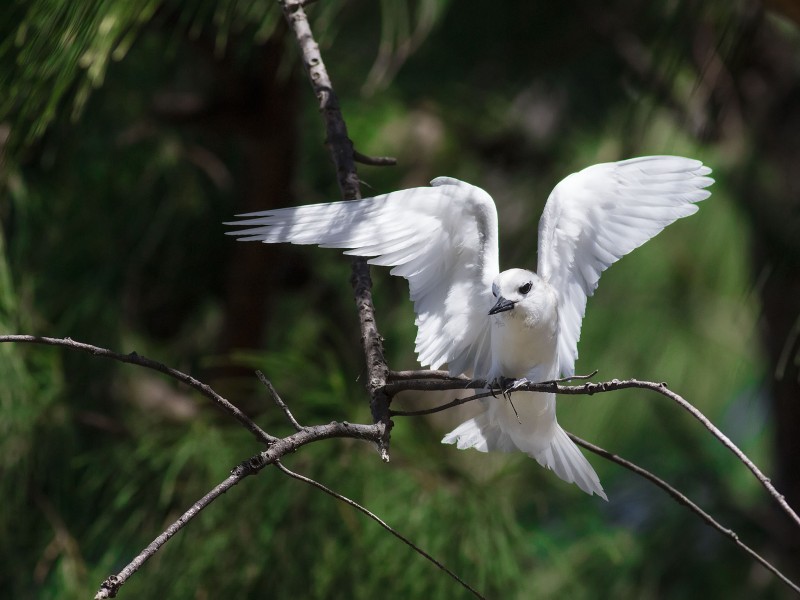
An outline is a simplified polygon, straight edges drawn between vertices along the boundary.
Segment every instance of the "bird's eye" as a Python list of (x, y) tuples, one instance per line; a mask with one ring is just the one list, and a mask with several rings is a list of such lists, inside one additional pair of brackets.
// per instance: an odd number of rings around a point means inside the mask
[(518, 290), (520, 294), (525, 295), (530, 292), (530, 291), (532, 287), (532, 282), (527, 282), (527, 283), (521, 286)]

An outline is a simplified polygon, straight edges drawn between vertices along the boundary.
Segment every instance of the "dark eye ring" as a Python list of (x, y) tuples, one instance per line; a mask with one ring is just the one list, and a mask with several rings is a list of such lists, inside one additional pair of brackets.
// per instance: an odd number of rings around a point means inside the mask
[(525, 295), (530, 292), (530, 291), (532, 287), (532, 282), (527, 282), (527, 283), (521, 286), (518, 290), (520, 294)]

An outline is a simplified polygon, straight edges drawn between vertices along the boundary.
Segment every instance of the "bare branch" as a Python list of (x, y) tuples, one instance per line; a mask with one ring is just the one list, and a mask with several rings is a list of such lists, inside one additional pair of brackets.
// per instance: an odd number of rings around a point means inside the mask
[(397, 159), (393, 157), (374, 157), (363, 154), (356, 150), (354, 150), (353, 155), (354, 160), (359, 163), (371, 166), (396, 166), (397, 162)]
[(405, 370), (403, 371), (390, 371), (388, 375), (388, 379), (393, 382), (397, 381), (430, 379), (441, 380), (451, 380), (455, 379), (467, 381), (472, 381), (467, 377), (453, 378), (448, 371), (440, 370)]
[(95, 599), (113, 598), (124, 583), (172, 537), (193, 519), (203, 509), (217, 498), (246, 477), (257, 473), (266, 466), (274, 463), (282, 457), (307, 444), (325, 439), (338, 438), (353, 438), (372, 442), (378, 445), (383, 435), (382, 424), (361, 425), (344, 422), (333, 422), (329, 424), (307, 427), (290, 436), (274, 440), (266, 450), (241, 463), (231, 471), (231, 475), (193, 505), (131, 561), (122, 571), (107, 578), (101, 585)]
[[(766, 477), (744, 452), (739, 449), (732, 441), (715, 426), (711, 422), (703, 413), (682, 397), (668, 389), (665, 383), (657, 384), (650, 382), (638, 382), (630, 380), (643, 385), (629, 387), (640, 387), (653, 390), (674, 401), (701, 423), (749, 469), (795, 524), (800, 527), (800, 516), (789, 506), (784, 497), (772, 484), (770, 479)], [(608, 390), (617, 389), (612, 387)], [(626, 382), (618, 382), (621, 384)]]
[[(590, 395), (623, 389), (634, 388), (651, 390), (668, 398), (679, 405), (696, 419), (747, 467), (793, 522), (800, 527), (800, 517), (757, 466), (723, 433), (700, 411), (681, 396), (668, 389), (666, 383), (647, 382), (634, 379), (624, 380), (614, 379), (606, 382), (585, 384), (574, 386), (563, 386), (554, 381), (538, 383), (525, 383), (512, 391), (523, 391), (546, 392), (567, 395)], [(393, 395), (403, 390), (487, 389), (488, 383), (480, 380), (472, 381), (465, 377), (445, 378), (437, 372), (422, 371), (414, 372), (405, 371), (400, 380), (387, 385)], [(458, 399), (440, 406), (420, 411), (392, 411), (393, 416), (414, 416), (437, 412), (492, 394), (484, 393), (465, 398)]]
[(285, 467), (280, 461), (276, 461), (275, 466), (280, 470), (289, 476), (304, 482), (317, 488), (335, 498), (355, 508), (376, 522), (382, 527), (447, 574), (465, 588), (478, 598), (485, 599), (482, 595), (444, 565), (389, 525), (379, 517), (358, 503), (334, 491), (317, 481), (294, 472)]
[(261, 383), (266, 387), (277, 406), (282, 410), (289, 421), (297, 431), (302, 431), (304, 428), (295, 418), (284, 401), (280, 397), (273, 385), (264, 375), (260, 370), (256, 370), (256, 374)]
[(444, 404), (429, 408), (410, 411), (396, 410), (390, 410), (390, 416), (396, 416), (410, 417), (413, 416), (422, 416), (441, 412), (472, 401), (492, 396), (491, 391), (462, 398), (458, 398)]
[(600, 372), (596, 369), (589, 374), (581, 375), (574, 375), (557, 379), (552, 380), (544, 383), (563, 383), (575, 380), (585, 380), (590, 379), (596, 375)]
[[(638, 388), (652, 390), (670, 399), (679, 405), (701, 423), (709, 431), (748, 468), (783, 510), (797, 526), (800, 526), (800, 517), (788, 504), (783, 495), (778, 492), (771, 482), (749, 458), (746, 454), (742, 451), (699, 410), (679, 395), (668, 389), (666, 383), (645, 382), (632, 379), (623, 381), (615, 380), (598, 384), (587, 384), (571, 387), (573, 389), (585, 388), (587, 394), (612, 391), (627, 388)], [(565, 393), (560, 389), (558, 393)]]
[(644, 478), (665, 491), (678, 503), (685, 506), (703, 520), (710, 526), (729, 538), (752, 558), (774, 574), (795, 592), (800, 594), (800, 587), (792, 581), (773, 565), (747, 545), (742, 542), (734, 531), (723, 526), (696, 504), (674, 487), (645, 469), (629, 461), (602, 448), (584, 440), (570, 433), (566, 434), (578, 445), (600, 456), (625, 468)]
[(119, 590), (132, 575), (170, 539), (214, 500), (245, 478), (257, 471), (246, 461), (231, 471), (231, 475), (196, 502), (143, 550), (124, 568), (117, 574), (109, 576), (101, 585), (95, 596), (96, 600), (116, 597)]
[[(259, 441), (268, 445), (268, 449), (237, 466), (227, 478), (193, 505), (127, 565), (121, 572), (105, 579), (95, 598), (112, 598), (129, 577), (134, 573), (173, 536), (215, 499), (247, 476), (256, 473), (269, 464), (275, 464), (283, 456), (309, 443), (336, 437), (346, 437), (371, 441), (380, 447), (385, 435), (382, 422), (368, 425), (335, 422), (311, 427), (302, 427), (261, 371), (256, 373), (275, 401), (298, 432), (282, 439), (267, 434), (238, 409), (205, 384), (186, 374), (135, 353), (122, 354), (67, 338), (51, 338), (26, 335), (1, 335), (0, 342), (17, 342), (59, 346), (155, 370), (174, 378), (197, 390), (242, 423)], [(562, 386), (556, 381), (525, 384), (512, 391), (544, 391), (570, 395), (602, 393), (627, 388), (649, 389), (670, 398), (697, 419), (750, 469), (796, 523), (796, 514), (758, 468), (697, 409), (680, 396), (669, 390), (664, 383), (644, 382), (633, 379), (623, 381), (615, 380), (599, 383), (589, 383), (578, 386)], [(800, 588), (761, 556), (739, 540), (735, 532), (725, 528), (680, 492), (653, 474), (624, 459), (575, 436), (568, 434), (579, 445), (642, 476), (666, 491), (678, 502), (693, 511), (711, 526), (730, 538), (755, 560), (772, 572), (796, 592), (800, 593)], [(445, 372), (424, 371), (392, 372), (393, 385), (408, 389), (433, 389), (474, 388), (485, 389), (486, 381), (471, 381), (466, 378), (451, 378)], [(375, 520), (463, 585), (479, 598), (478, 593), (457, 576), (391, 528), (365, 508), (312, 480), (296, 474), (291, 474), (354, 506)], [(480, 398), (490, 396), (494, 392), (485, 392), (429, 409), (418, 411), (392, 411), (393, 415), (404, 416), (430, 414)], [(277, 465), (283, 471), (289, 471), (284, 466)]]
[(28, 335), (0, 335), (0, 343), (6, 342), (30, 343), (64, 347), (121, 362), (140, 366), (160, 372), (173, 378), (196, 390), (209, 399), (221, 409), (235, 418), (260, 441), (268, 444), (278, 439), (265, 432), (238, 408), (216, 392), (209, 386), (191, 376), (134, 352), (122, 354), (100, 347), (75, 341), (70, 338), (53, 338)]
[[(336, 96), (303, 7), (304, 0), (281, 0), (281, 6), (285, 17), (296, 38), (311, 85), (317, 98), (326, 129), (326, 141), (337, 171), (337, 179), (344, 200), (360, 199), (359, 180), (354, 161), (354, 150)], [(358, 310), (361, 336), (366, 360), (368, 375), (367, 387), (371, 398), (370, 403), (373, 421), (382, 424), (385, 437), (381, 442), (380, 449), (383, 460), (388, 462), (389, 437), (392, 425), (389, 415), (390, 394), (385, 390), (388, 368), (383, 351), (382, 338), (378, 332), (371, 290), (371, 280), (365, 258), (354, 258), (352, 265), (352, 283)]]

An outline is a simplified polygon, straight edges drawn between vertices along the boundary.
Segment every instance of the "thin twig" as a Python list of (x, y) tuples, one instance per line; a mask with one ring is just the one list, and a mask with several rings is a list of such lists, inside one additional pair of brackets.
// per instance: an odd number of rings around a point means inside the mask
[(490, 383), (484, 380), (471, 378), (464, 376), (451, 376), (448, 371), (436, 370), (406, 370), (404, 371), (390, 371), (386, 388), (389, 394), (394, 395), (402, 391), (410, 390), (421, 391), (436, 391), (466, 389), (488, 389), (492, 387)]
[(655, 391), (677, 403), (699, 421), (752, 472), (788, 516), (800, 527), (800, 517), (773, 485), (770, 479), (766, 477), (750, 458), (742, 451), (724, 434), (699, 410), (679, 395), (667, 388), (665, 384), (655, 384), (647, 381), (646, 389)]
[(710, 526), (729, 538), (753, 559), (770, 571), (794, 591), (800, 595), (800, 587), (764, 558), (740, 540), (737, 534), (733, 530), (723, 526), (696, 504), (678, 490), (649, 471), (623, 458), (568, 432), (568, 436), (578, 445), (600, 456), (625, 468), (644, 478), (665, 491), (677, 502), (685, 506), (697, 515)]
[(317, 488), (335, 498), (349, 505), (358, 510), (379, 524), (383, 528), (447, 574), (465, 588), (478, 598), (486, 600), (482, 595), (439, 561), (423, 550), (384, 521), (379, 517), (358, 503), (345, 496), (334, 491), (317, 481), (292, 471), (283, 465), (280, 461), (276, 461), (275, 466), (287, 475)]
[(563, 383), (575, 380), (585, 380), (593, 378), (594, 376), (598, 374), (598, 370), (596, 369), (589, 374), (581, 375), (574, 375), (557, 379), (547, 381), (542, 383), (548, 384), (559, 383)]
[(453, 378), (448, 371), (440, 370), (405, 370), (403, 371), (389, 371), (388, 378), (390, 382), (409, 380), (428, 379), (445, 380), (460, 379), (458, 380), (470, 381), (467, 377), (459, 378)]
[(144, 549), (125, 567), (119, 573), (109, 576), (101, 585), (95, 596), (96, 600), (116, 597), (119, 590), (130, 577), (170, 539), (214, 500), (240, 482), (244, 478), (257, 472), (248, 462), (244, 462), (233, 470), (227, 478), (195, 503)]
[(267, 389), (276, 405), (282, 410), (293, 427), (298, 431), (302, 431), (304, 428), (295, 418), (286, 404), (281, 398), (272, 384), (260, 370), (256, 370), (256, 375), (261, 382)]
[[(505, 388), (501, 384), (498, 388), (497, 382), (490, 382), (480, 379), (474, 379), (464, 376), (451, 376), (447, 371), (415, 370), (406, 370), (404, 371), (390, 371), (386, 389), (393, 395), (405, 390), (428, 391), (439, 391), (457, 389), (485, 389), (501, 391)], [(578, 389), (574, 386), (569, 388), (559, 388), (557, 384), (575, 380), (591, 379), (599, 372), (596, 370), (586, 375), (578, 375), (540, 382), (528, 382), (515, 387), (516, 391), (560, 392), (564, 389)], [(581, 390), (581, 394), (590, 393)], [(516, 380), (509, 379), (508, 382), (512, 382)]]
[(354, 149), (353, 154), (354, 160), (359, 163), (371, 166), (396, 166), (397, 162), (397, 159), (393, 157), (376, 157), (365, 155)]
[(441, 412), (472, 401), (491, 396), (493, 395), (487, 391), (487, 393), (477, 394), (468, 397), (458, 398), (444, 404), (426, 409), (413, 410), (409, 411), (390, 409), (390, 416), (400, 416), (405, 417), (422, 416)]
[(70, 338), (55, 338), (26, 335), (0, 335), (0, 343), (7, 342), (29, 343), (64, 347), (121, 362), (140, 366), (160, 372), (173, 378), (196, 390), (209, 399), (221, 409), (235, 418), (261, 442), (270, 443), (278, 439), (265, 432), (238, 408), (216, 392), (211, 387), (189, 375), (151, 359), (134, 352), (122, 354), (97, 346), (75, 341)]

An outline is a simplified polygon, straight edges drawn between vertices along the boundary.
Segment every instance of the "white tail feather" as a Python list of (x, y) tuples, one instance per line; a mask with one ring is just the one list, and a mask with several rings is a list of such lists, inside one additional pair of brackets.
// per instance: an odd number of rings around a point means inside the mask
[(564, 430), (556, 423), (553, 437), (549, 447), (535, 455), (531, 454), (541, 465), (552, 470), (561, 479), (569, 483), (575, 483), (580, 489), (589, 494), (596, 494), (607, 501), (608, 499), (593, 468), (580, 450), (568, 436)]
[(526, 438), (519, 435), (510, 436), (504, 429), (502, 419), (492, 418), (498, 413), (489, 408), (475, 417), (464, 422), (443, 438), (442, 443), (455, 444), (460, 449), (473, 448), (482, 452), (494, 451), (511, 452), (520, 450), (537, 460), (539, 464), (553, 471), (558, 477), (567, 482), (576, 484), (580, 489), (589, 494), (595, 494), (607, 501), (608, 499), (592, 466), (562, 428), (555, 422), (552, 427), (548, 427), (551, 437), (549, 444), (542, 439), (541, 431)]
[(507, 433), (503, 431), (499, 424), (490, 422), (487, 410), (475, 417), (466, 421), (443, 438), (442, 443), (449, 444), (455, 443), (459, 449), (473, 448), (482, 452), (494, 451), (511, 452), (518, 451)]

